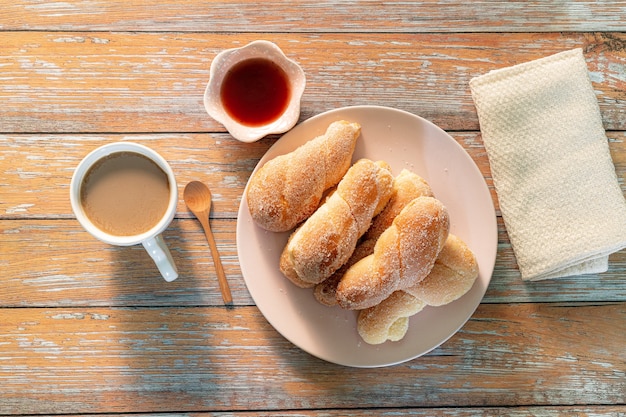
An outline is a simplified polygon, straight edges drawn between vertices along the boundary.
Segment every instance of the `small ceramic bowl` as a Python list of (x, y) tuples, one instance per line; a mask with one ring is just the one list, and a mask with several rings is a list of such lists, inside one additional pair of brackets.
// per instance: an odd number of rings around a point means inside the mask
[[(244, 142), (253, 142), (267, 135), (284, 133), (292, 128), (298, 121), (300, 114), (300, 101), (305, 88), (306, 80), (304, 72), (300, 66), (292, 60), (288, 59), (278, 46), (271, 42), (263, 40), (257, 40), (243, 47), (225, 50), (218, 54), (212, 62), (210, 69), (210, 79), (204, 95), (204, 105), (209, 115), (217, 121), (224, 125), (231, 135), (238, 140)], [(280, 67), (286, 76), (289, 86), (289, 97), (284, 111), (276, 118), (264, 124), (258, 125), (245, 124), (237, 119), (226, 109), (222, 99), (222, 87), (225, 77), (232, 68), (243, 61), (250, 60), (256, 58), (263, 58), (272, 62)]]

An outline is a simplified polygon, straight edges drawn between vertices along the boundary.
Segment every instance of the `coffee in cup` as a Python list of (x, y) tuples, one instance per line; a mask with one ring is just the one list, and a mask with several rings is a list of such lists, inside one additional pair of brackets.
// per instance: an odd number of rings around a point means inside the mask
[(133, 152), (124, 151), (111, 154), (100, 159), (87, 171), (80, 190), (80, 200), (85, 214), (96, 227), (110, 234), (120, 236), (130, 236), (144, 233), (156, 225), (166, 212), (169, 200), (169, 184), (167, 175), (158, 165), (148, 158), (140, 154)]
[(170, 166), (159, 154), (145, 146), (129, 142), (119, 142), (102, 146), (89, 154), (77, 167), (73, 177), (70, 189), (70, 197), (73, 210), (82, 226), (96, 238), (113, 245), (126, 246), (141, 243), (152, 257), (164, 278), (168, 281), (176, 279), (178, 275), (171, 255), (160, 234), (164, 231), (174, 217), (178, 200), (176, 181)]

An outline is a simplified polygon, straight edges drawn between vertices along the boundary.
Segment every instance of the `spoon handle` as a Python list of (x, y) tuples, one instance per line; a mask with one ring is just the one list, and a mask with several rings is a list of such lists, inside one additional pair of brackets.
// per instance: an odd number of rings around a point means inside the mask
[(211, 252), (222, 296), (226, 305), (232, 305), (233, 303), (232, 297), (227, 279), (222, 265), (221, 260), (214, 238), (212, 231), (209, 224), (208, 215), (198, 217), (202, 219), (200, 222), (204, 230)]

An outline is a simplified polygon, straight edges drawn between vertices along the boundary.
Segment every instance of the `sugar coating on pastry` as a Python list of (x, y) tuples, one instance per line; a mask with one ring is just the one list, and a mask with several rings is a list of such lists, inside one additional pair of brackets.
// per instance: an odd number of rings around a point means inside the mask
[(433, 192), (428, 184), (422, 177), (411, 171), (404, 169), (394, 178), (392, 192), (389, 202), (373, 220), (371, 225), (357, 246), (354, 252), (346, 264), (345, 264), (329, 278), (321, 283), (317, 284), (314, 290), (314, 296), (322, 305), (333, 306), (337, 305), (336, 292), (337, 286), (347, 269), (363, 258), (373, 253), (375, 244), (380, 236), (392, 223), (401, 210), (413, 200), (421, 196), (433, 196)]
[(325, 191), (337, 184), (350, 167), (353, 154), (361, 129), (359, 124), (346, 121), (337, 121), (330, 124), (325, 133), (306, 142), (291, 152), (276, 157), (268, 161), (251, 176), (246, 193), (246, 197), (250, 214), (255, 224), (269, 231), (278, 232), (290, 230), (306, 219), (315, 211), (323, 197)]
[(325, 275), (334, 271), (337, 258), (348, 258), (355, 247), (350, 243), (358, 241), (358, 227), (351, 214), (350, 206), (335, 193), (330, 201), (319, 208), (312, 217), (291, 235), (280, 259), (280, 269), (284, 275), (297, 285), (311, 287), (316, 284), (316, 280)]
[(380, 303), (372, 307), (360, 311), (357, 322), (357, 331), (364, 341), (369, 344), (381, 344), (388, 340), (395, 341), (401, 340), (405, 335), (408, 329), (409, 317), (413, 316), (424, 308), (425, 303), (410, 294), (403, 291), (396, 291)]
[(376, 241), (374, 238), (360, 242), (357, 246), (348, 261), (330, 277), (322, 282), (316, 285), (314, 289), (314, 295), (317, 301), (324, 305), (331, 307), (337, 305), (336, 290), (338, 285), (346, 270), (363, 258), (373, 253), (373, 251)]
[(415, 173), (404, 168), (396, 177), (393, 184), (393, 193), (388, 203), (381, 212), (373, 221), (370, 227), (364, 237), (365, 240), (372, 239), (377, 239), (393, 222), (393, 221), (405, 206), (409, 204), (412, 200), (421, 196), (434, 197), (432, 190), (426, 181), (421, 177)]
[(284, 275), (298, 285), (304, 283), (317, 284), (327, 279), (348, 261), (354, 251), (360, 237), (367, 231), (372, 220), (384, 207), (390, 198), (394, 179), (387, 163), (382, 161), (376, 162), (366, 159), (360, 159), (349, 169), (332, 194), (290, 237), (280, 257), (279, 268)]
[(362, 259), (347, 270), (337, 287), (336, 294), (338, 303), (342, 308), (358, 310), (374, 306), (394, 292), (414, 285), (429, 274), (447, 238), (449, 229), (449, 215), (444, 205), (436, 198), (423, 196), (415, 199), (403, 208), (390, 227), (385, 230), (377, 240), (373, 254)]
[(447, 304), (461, 297), (470, 290), (478, 276), (478, 265), (475, 256), (466, 243), (457, 236), (450, 234), (443, 247), (429, 275), (423, 280), (404, 290), (432, 306), (439, 306)]

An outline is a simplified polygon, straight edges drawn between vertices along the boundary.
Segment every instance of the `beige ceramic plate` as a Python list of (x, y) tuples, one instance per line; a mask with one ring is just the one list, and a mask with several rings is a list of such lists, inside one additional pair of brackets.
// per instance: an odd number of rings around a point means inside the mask
[(395, 109), (372, 106), (360, 106), (336, 109), (316, 116), (295, 127), (274, 144), (259, 162), (257, 168), (273, 157), (289, 152), (307, 140), (323, 133), (332, 121), (343, 119), (360, 123), (362, 127), (362, 134), (357, 143), (354, 159), (365, 158), (388, 161), (395, 176), (405, 167), (427, 179), (435, 194), (448, 208), (451, 219), (451, 232), (462, 238), (476, 255), (480, 271), (479, 277), (471, 290), (459, 300), (441, 307), (428, 307), (410, 319), (410, 326), (404, 340), (374, 346), (365, 344), (356, 331), (356, 312), (322, 306), (315, 300), (311, 289), (299, 289), (282, 276), (278, 268), (280, 254), (287, 241), (288, 233), (271, 233), (257, 227), (251, 219), (245, 196), (239, 208), (237, 231), (238, 254), (244, 279), (253, 299), (269, 323), (288, 340), (308, 353), (330, 362), (353, 367), (377, 367), (397, 364), (420, 356), (437, 347), (457, 332), (471, 316), (481, 301), (489, 283), (494, 266), (497, 248), (497, 228), (495, 211), (490, 193), (481, 173), (471, 158), (455, 140), (435, 125), (417, 116)]

